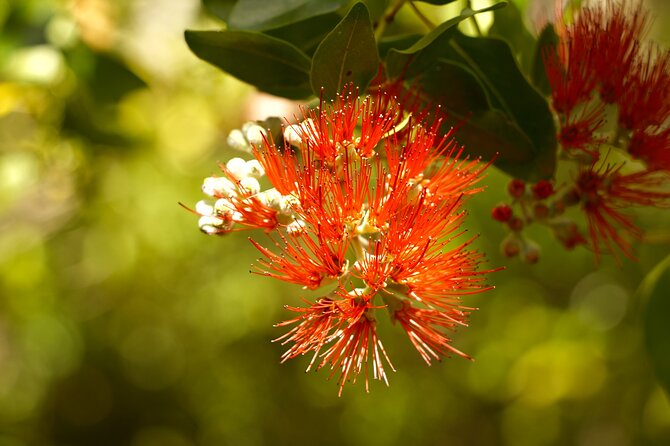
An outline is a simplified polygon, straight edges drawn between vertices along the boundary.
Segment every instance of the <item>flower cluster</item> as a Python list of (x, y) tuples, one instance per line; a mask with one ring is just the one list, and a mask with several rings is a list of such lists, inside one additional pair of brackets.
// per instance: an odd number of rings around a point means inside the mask
[[(303, 355), (311, 355), (308, 369), (328, 368), (338, 376), (339, 389), (363, 372), (367, 389), (369, 367), (375, 378), (387, 382), (385, 366), (393, 368), (376, 331), (378, 314), (387, 312), (393, 322), (398, 322), (426, 363), (451, 354), (467, 357), (451, 345), (449, 332), (466, 324), (469, 308), (460, 306), (459, 295), (486, 291), (485, 272), (479, 269), (483, 255), (470, 247), (474, 237), (458, 242), (464, 231), (460, 227), (466, 215), (461, 207), (468, 196), (480, 190), (474, 187), (486, 166), (462, 156), (463, 148), (456, 145), (450, 133), (440, 133), (442, 121), (416, 109), (407, 111), (392, 95), (381, 93), (361, 98), (350, 88), (330, 102), (322, 101), (317, 109), (305, 109), (298, 123), (284, 126), (282, 141), (275, 142), (270, 134), (261, 130), (231, 135), (242, 147), (248, 141), (255, 159), (246, 162), (236, 158), (220, 166), (224, 176), (206, 178), (202, 190), (212, 198), (197, 205), (201, 229), (208, 234), (224, 234), (242, 227), (265, 229), (271, 244), (251, 241), (264, 257), (254, 267), (254, 272), (322, 292), (321, 297), (303, 307), (286, 306), (297, 316), (277, 325), (292, 327), (278, 341), (289, 346), (282, 358), (286, 360)], [(261, 175), (271, 188), (263, 190), (258, 180)]]
[[(663, 189), (667, 184), (670, 171), (670, 53), (642, 40), (651, 21), (637, 0), (621, 0), (579, 10), (570, 24), (560, 16), (557, 25), (558, 45), (547, 49), (544, 54), (545, 68), (551, 89), (552, 103), (560, 127), (557, 138), (561, 145), (561, 155), (566, 162), (576, 163), (572, 180), (543, 198), (529, 192), (517, 193), (520, 186), (510, 186), (510, 193), (521, 214), (515, 217), (511, 206), (506, 204), (494, 209), (493, 218), (507, 224), (511, 231), (503, 246), (503, 251), (511, 256), (521, 253), (527, 261), (537, 261), (536, 255), (525, 254), (533, 244), (519, 233), (523, 226), (535, 221), (548, 225), (562, 244), (569, 249), (588, 243), (598, 259), (603, 251), (633, 257), (631, 240), (642, 235), (624, 209), (634, 206), (664, 206), (670, 197)], [(579, 205), (587, 220), (588, 241), (575, 222), (564, 216), (565, 208)], [(608, 161), (613, 157), (619, 158), (617, 162)]]

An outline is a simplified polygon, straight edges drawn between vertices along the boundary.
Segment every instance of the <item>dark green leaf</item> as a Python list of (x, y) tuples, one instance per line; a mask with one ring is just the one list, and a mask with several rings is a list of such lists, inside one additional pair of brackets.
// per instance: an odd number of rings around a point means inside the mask
[(512, 2), (506, 7), (498, 10), (494, 12), (494, 22), (488, 33), (488, 37), (497, 37), (507, 41), (525, 73), (530, 73), (533, 61), (536, 40), (527, 29), (525, 25), (520, 11), (516, 4)]
[(648, 298), (645, 316), (645, 323), (644, 327), (646, 346), (653, 367), (659, 380), (665, 389), (670, 393), (670, 325), (667, 320), (670, 313), (670, 277), (670, 257), (667, 257), (655, 270), (650, 273), (643, 286), (647, 285), (646, 293)]
[(237, 0), (201, 0), (207, 10), (217, 17), (224, 21), (224, 22), (228, 22), (230, 14)]
[(446, 111), (448, 116), (455, 116), (463, 117), (475, 112), (489, 110), (490, 106), (484, 88), (474, 74), (465, 66), (455, 62), (444, 60), (439, 60), (422, 75), (417, 78), (422, 91), (428, 95)]
[(310, 95), (309, 78), (310, 61), (306, 55), (291, 44), (267, 35), (245, 31), (186, 31), (185, 36), (188, 45), (195, 55), (243, 81), (249, 83), (266, 92), (292, 99), (301, 99)]
[(543, 53), (553, 46), (558, 45), (558, 37), (554, 29), (552, 24), (548, 24), (542, 31), (537, 42), (534, 57), (531, 74), (531, 78), (534, 85), (543, 93), (547, 96), (551, 94), (551, 90), (544, 66), (544, 59)]
[(363, 91), (376, 74), (379, 66), (379, 58), (371, 22), (366, 6), (362, 3), (357, 3), (351, 9), (347, 15), (320, 44), (315, 53), (312, 61), (311, 76), (311, 84), (314, 92), (318, 95), (323, 87), (323, 94), (325, 98), (334, 98), (347, 83), (352, 83)]
[(232, 29), (255, 30), (265, 30), (284, 26), (317, 16), (337, 11), (347, 0), (239, 0), (229, 14), (228, 26)]
[(530, 85), (519, 69), (508, 45), (502, 40), (491, 38), (473, 38), (457, 32), (451, 44), (453, 51), (448, 55), (449, 59), (463, 64), (470, 68), (485, 87), (491, 104), (495, 108), (503, 112), (514, 121), (527, 136), (532, 143), (533, 152), (526, 157), (534, 160), (535, 164), (521, 178), (532, 181), (553, 176), (555, 170), (557, 145), (553, 117), (546, 99)]
[(466, 66), (448, 61), (440, 60), (417, 80), (424, 93), (430, 96), (433, 102), (439, 103), (447, 118), (447, 126), (457, 126), (456, 139), (466, 145), (466, 153), (472, 156), (480, 156), (486, 160), (495, 159), (495, 166), (513, 176), (524, 176), (526, 171), (534, 167), (532, 143), (511, 118), (499, 111), (491, 109), (484, 88), (474, 74)]
[(424, 36), (410, 47), (402, 50), (395, 49), (391, 49), (386, 56), (386, 68), (387, 74), (391, 77), (396, 77), (402, 73), (407, 78), (413, 77), (423, 72), (443, 55), (443, 50), (448, 44), (456, 30), (456, 26), (462, 21), (479, 13), (496, 10), (505, 6), (507, 2), (499, 2), (487, 8), (474, 11), (468, 8), (462, 10), (459, 16), (453, 18), (443, 23), (433, 30)]
[(266, 31), (265, 34), (284, 40), (294, 45), (308, 54), (312, 54), (316, 48), (323, 39), (339, 22), (341, 18), (338, 14), (334, 13), (317, 16), (292, 24)]

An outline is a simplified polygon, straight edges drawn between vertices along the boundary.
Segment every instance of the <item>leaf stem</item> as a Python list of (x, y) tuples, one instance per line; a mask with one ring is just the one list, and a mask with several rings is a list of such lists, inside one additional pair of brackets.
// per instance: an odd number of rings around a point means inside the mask
[(431, 30), (435, 29), (437, 25), (436, 25), (422, 13), (414, 3), (414, 2), (410, 0), (409, 3), (410, 6), (419, 19)]
[(388, 23), (391, 23), (397, 13), (404, 4), (406, 0), (396, 0), (395, 3), (392, 3), (387, 10), (380, 19), (374, 26), (375, 31), (374, 34), (377, 41), (382, 37), (386, 27)]
[[(476, 18), (476, 15), (471, 15), (470, 20), (472, 23), (474, 27), (476, 34), (481, 37), (483, 35), (480, 27)], [(471, 0), (466, 0), (466, 8), (467, 8), (472, 10)]]

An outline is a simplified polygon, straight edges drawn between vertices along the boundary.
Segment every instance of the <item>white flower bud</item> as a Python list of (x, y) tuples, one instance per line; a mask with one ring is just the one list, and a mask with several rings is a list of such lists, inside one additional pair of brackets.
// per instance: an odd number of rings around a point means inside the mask
[(247, 174), (252, 177), (259, 178), (265, 175), (265, 172), (263, 167), (258, 160), (254, 159), (246, 162)]
[(234, 211), (235, 211), (235, 207), (233, 203), (229, 199), (225, 198), (221, 198), (214, 203), (213, 210), (219, 215), (231, 217)]
[(204, 200), (201, 200), (196, 203), (195, 207), (195, 211), (202, 216), (210, 216), (214, 214), (214, 207), (208, 202)]
[(242, 189), (248, 192), (252, 195), (258, 194), (261, 189), (260, 184), (256, 178), (251, 177), (247, 177), (240, 180), (240, 185)]
[(232, 148), (236, 150), (251, 153), (252, 149), (251, 145), (246, 140), (242, 131), (238, 129), (233, 129), (229, 134), (227, 138), (227, 144)]
[(295, 146), (299, 146), (302, 142), (300, 125), (289, 125), (284, 128), (284, 132), (283, 132), (286, 143), (287, 141), (291, 145)]
[(261, 192), (257, 194), (257, 198), (266, 206), (275, 210), (279, 210), (282, 196), (276, 189), (272, 188)]
[(250, 145), (259, 146), (263, 143), (263, 139), (267, 136), (267, 132), (261, 126), (254, 122), (246, 122), (242, 127), (242, 131), (246, 139)]
[(299, 199), (292, 195), (282, 195), (279, 203), (279, 207), (278, 211), (283, 214), (290, 215), (294, 213), (294, 209), (299, 205)]
[(306, 228), (306, 223), (302, 220), (297, 219), (287, 225), (286, 228), (287, 233), (292, 234), (298, 234), (304, 232)]
[(198, 223), (200, 230), (208, 234), (216, 234), (230, 231), (232, 229), (233, 223), (232, 221), (227, 221), (218, 217), (208, 216), (203, 216), (199, 219)]
[(247, 162), (244, 159), (237, 157), (231, 159), (226, 163), (226, 167), (234, 177), (238, 179), (242, 179), (248, 176)]
[(202, 189), (205, 194), (209, 196), (215, 197), (219, 196), (228, 197), (236, 195), (236, 189), (235, 185), (231, 181), (226, 178), (222, 177), (206, 177), (203, 182)]

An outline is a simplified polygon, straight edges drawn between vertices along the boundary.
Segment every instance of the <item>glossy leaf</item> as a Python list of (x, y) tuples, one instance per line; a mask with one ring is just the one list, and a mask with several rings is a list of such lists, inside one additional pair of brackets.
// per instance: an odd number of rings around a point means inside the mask
[(494, 12), (494, 22), (488, 33), (488, 37), (497, 37), (506, 41), (510, 46), (521, 67), (525, 73), (530, 73), (534, 58), (534, 53), (536, 45), (536, 40), (526, 28), (521, 12), (514, 2), (510, 2), (507, 7), (499, 9)]
[(330, 13), (323, 15), (317, 16), (281, 27), (265, 31), (264, 33), (288, 42), (300, 49), (309, 55), (313, 53), (325, 36), (340, 22), (341, 18), (337, 13)]
[(472, 70), (485, 87), (492, 106), (509, 116), (528, 137), (532, 143), (533, 151), (524, 157), (534, 159), (534, 165), (521, 178), (534, 181), (539, 179), (552, 177), (555, 170), (557, 145), (553, 117), (546, 99), (530, 85), (519, 69), (508, 45), (502, 40), (491, 38), (473, 38), (457, 32), (451, 44), (450, 59), (464, 64)]
[(351, 82), (362, 90), (366, 88), (368, 84), (377, 73), (379, 65), (379, 57), (372, 26), (366, 6), (362, 3), (357, 3), (351, 9), (344, 19), (326, 36), (317, 49), (313, 57), (311, 72), (311, 84), (314, 92), (318, 95), (323, 87), (324, 98), (334, 98), (345, 85)]
[(648, 300), (644, 318), (644, 325), (645, 343), (652, 365), (659, 380), (665, 389), (670, 393), (670, 325), (667, 320), (670, 313), (670, 296), (668, 292), (670, 288), (670, 256), (666, 258), (656, 269), (649, 274), (643, 285), (646, 288), (643, 293)]
[(208, 11), (225, 22), (228, 22), (230, 14), (237, 1), (238, 0), (202, 0), (203, 4)]
[(391, 49), (385, 58), (387, 74), (391, 77), (395, 77), (402, 74), (407, 78), (413, 77), (423, 72), (443, 55), (443, 51), (446, 47), (456, 31), (456, 26), (461, 22), (479, 13), (495, 10), (506, 6), (507, 2), (499, 2), (489, 7), (478, 10), (474, 10), (467, 8), (462, 10), (458, 16), (446, 21), (428, 33), (407, 49)]
[(533, 83), (540, 91), (546, 95), (551, 95), (551, 90), (544, 66), (544, 58), (543, 53), (553, 46), (558, 45), (558, 37), (552, 24), (548, 24), (542, 31), (537, 42), (534, 54), (534, 57), (531, 74), (531, 79)]
[(471, 156), (479, 156), (487, 160), (494, 159), (498, 168), (515, 177), (524, 177), (534, 164), (532, 143), (511, 118), (500, 111), (491, 108), (484, 87), (471, 70), (461, 64), (449, 61), (441, 60), (417, 79), (422, 89), (435, 102), (440, 104), (442, 110), (446, 113), (446, 125), (457, 127), (456, 139), (466, 146), (466, 153)]
[(301, 99), (310, 95), (309, 80), (310, 61), (306, 55), (294, 46), (284, 41), (263, 34), (246, 31), (186, 31), (185, 36), (188, 46), (195, 55), (243, 81), (252, 84), (262, 91), (292, 99)]
[(422, 38), (422, 34), (405, 34), (401, 35), (386, 37), (381, 39), (378, 43), (378, 50), (381, 58), (385, 58), (388, 53), (391, 49), (402, 50), (408, 48), (414, 44), (420, 39)]
[(347, 0), (274, 0), (270, 1), (264, 0), (238, 0), (230, 13), (228, 23), (230, 29), (255, 30), (266, 30), (284, 26), (317, 16), (322, 15), (336, 11), (344, 5)]

